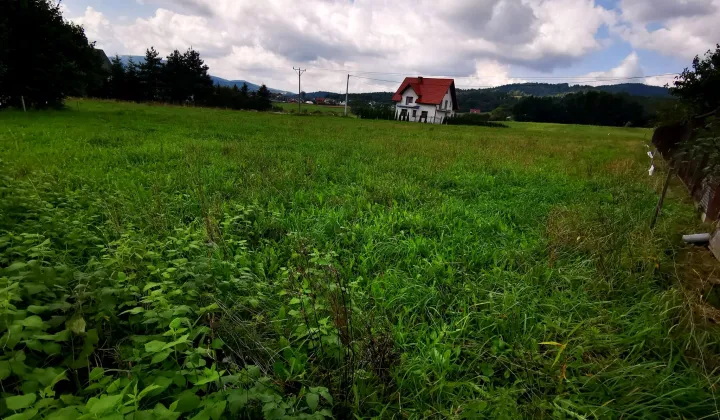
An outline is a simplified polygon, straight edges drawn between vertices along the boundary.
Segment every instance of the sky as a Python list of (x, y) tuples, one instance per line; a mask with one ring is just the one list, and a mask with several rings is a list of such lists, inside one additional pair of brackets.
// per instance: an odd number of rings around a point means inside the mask
[(665, 85), (700, 55), (720, 41), (720, 0), (291, 0), (63, 0), (62, 5), (64, 17), (83, 26), (88, 38), (109, 55), (142, 55), (151, 45), (164, 56), (176, 49), (183, 51), (190, 47), (200, 52), (212, 75), (234, 80), (241, 79), (279, 89), (297, 91), (297, 76), (292, 67), (308, 69), (302, 76), (302, 90), (345, 92), (347, 74), (351, 74), (349, 92), (394, 91), (405, 76), (453, 77), (458, 88), (480, 88), (520, 82), (538, 82), (598, 85), (631, 82)]

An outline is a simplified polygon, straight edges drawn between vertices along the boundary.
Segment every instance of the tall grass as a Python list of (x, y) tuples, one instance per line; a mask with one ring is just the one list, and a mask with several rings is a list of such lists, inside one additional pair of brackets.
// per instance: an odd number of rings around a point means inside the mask
[[(227, 356), (213, 359), (231, 374), (257, 367), (287, 403), (288, 416), (297, 396), (307, 393), (310, 409), (325, 386), (332, 396), (334, 416), (470, 418), (560, 417), (564, 418), (703, 417), (718, 415), (715, 394), (718, 336), (715, 328), (698, 325), (679, 281), (680, 232), (698, 227), (693, 209), (676, 187), (654, 232), (647, 229), (657, 196), (655, 179), (647, 177), (645, 147), (650, 132), (640, 129), (510, 123), (511, 129), (413, 124), (322, 117), (307, 119), (284, 115), (80, 101), (62, 113), (1, 113), (0, 154), (4, 183), (0, 208), (0, 236), (43, 235), (53, 253), (47, 260), (72, 272), (67, 288), (78, 287), (97, 261), (104, 261), (113, 273), (150, 279), (157, 274), (146, 266), (158, 257), (174, 268), (168, 275), (184, 291), (191, 280), (211, 290), (197, 304), (220, 306), (206, 325), (225, 342)], [(22, 258), (8, 239), (1, 243), (0, 277), (11, 277), (10, 265)], [(129, 359), (89, 357), (90, 368), (121, 369)], [(279, 407), (261, 399), (267, 418)], [(167, 394), (152, 395), (152, 403), (174, 400)], [(102, 316), (87, 314), (87, 323), (103, 324)], [(251, 417), (258, 414), (248, 405), (239, 412)], [(71, 392), (87, 399), (82, 385)], [(114, 337), (120, 350), (126, 337)], [(88, 304), (73, 299), (75, 309)]]

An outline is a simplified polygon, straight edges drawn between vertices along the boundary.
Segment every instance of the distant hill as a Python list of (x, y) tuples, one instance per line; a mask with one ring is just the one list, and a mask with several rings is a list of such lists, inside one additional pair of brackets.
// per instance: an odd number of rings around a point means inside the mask
[(657, 101), (669, 101), (673, 100), (667, 88), (636, 83), (596, 86), (560, 84), (538, 83), (523, 83), (519, 84), (512, 84), (486, 89), (480, 89), (458, 90), (457, 96), (460, 107), (460, 111), (465, 112), (471, 109), (479, 109), (484, 112), (489, 112), (500, 106), (512, 106), (524, 96), (536, 96), (540, 97), (564, 95), (574, 93), (592, 91), (601, 91), (618, 94), (622, 93), (637, 97), (648, 98)]
[(239, 89), (243, 84), (243, 83), (247, 84), (249, 91), (257, 91), (260, 86), (244, 80), (229, 80), (214, 76), (211, 76), (213, 83), (217, 85), (231, 87), (234, 85), (237, 85)]
[[(120, 55), (119, 57), (121, 61), (124, 66), (127, 66), (130, 60), (137, 64), (144, 62), (144, 56), (130, 55)], [(108, 58), (112, 59), (111, 60), (115, 57), (113, 56)]]
[[(636, 97), (643, 102), (661, 103), (674, 100), (670, 95), (667, 88), (636, 83), (598, 86), (572, 85), (565, 83), (559, 84), (537, 83), (523, 83), (499, 86), (494, 88), (476, 89), (457, 89), (457, 96), (461, 112), (467, 112), (471, 109), (478, 109), (484, 112), (489, 112), (501, 106), (511, 107), (524, 96), (552, 96), (596, 90), (612, 93), (624, 93)], [(369, 93), (349, 94), (350, 103), (356, 101), (382, 103), (390, 104), (393, 92), (375, 92)], [(345, 94), (322, 92), (312, 92), (305, 95), (310, 98), (327, 96), (334, 99), (344, 100)]]
[[(334, 99), (335, 99), (336, 96), (341, 95), (332, 92), (324, 91), (318, 91), (316, 92), (310, 92), (306, 93), (305, 98), (307, 100), (313, 100), (317, 98), (323, 98), (330, 97)], [(296, 97), (298, 95), (295, 93), (287, 95)]]
[[(216, 85), (232, 87), (233, 85), (237, 85), (239, 89), (243, 84), (243, 83), (247, 84), (249, 91), (257, 91), (261, 86), (244, 80), (229, 80), (214, 76), (210, 75), (211, 78)], [(287, 95), (293, 95), (289, 92), (285, 91), (268, 87), (268, 90), (273, 93), (277, 93)]]
[(566, 83), (555, 84), (543, 83), (522, 83), (518, 84), (510, 84), (488, 89), (477, 89), (477, 90), (502, 92), (505, 93), (517, 93), (525, 95), (542, 96), (551, 96), (563, 94), (581, 92), (594, 90), (612, 93), (626, 93), (634, 96), (657, 97), (670, 97), (669, 92), (667, 88), (636, 83), (629, 83), (613, 85), (594, 86), (582, 85), (570, 85)]
[(596, 89), (611, 93), (627, 93), (633, 96), (654, 97), (671, 97), (668, 88), (637, 83), (625, 83), (627, 84), (608, 85), (599, 87)]
[[(229, 80), (214, 76), (210, 75), (211, 78), (216, 85), (232, 87), (233, 85), (237, 85), (239, 89), (243, 83), (246, 83), (249, 91), (257, 91), (261, 86), (244, 80)], [(122, 63), (126, 66), (131, 59), (137, 64), (144, 62), (144, 56), (128, 55), (121, 55), (120, 58)], [(269, 91), (273, 93), (289, 94), (291, 93), (285, 91), (268, 87)]]

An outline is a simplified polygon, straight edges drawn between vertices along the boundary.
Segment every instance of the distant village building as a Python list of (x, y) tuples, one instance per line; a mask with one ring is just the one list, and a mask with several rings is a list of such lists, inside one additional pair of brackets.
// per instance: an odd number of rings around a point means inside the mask
[(458, 108), (454, 80), (450, 79), (415, 77), (415, 78), (407, 77), (393, 96), (392, 100), (396, 103), (395, 114), (396, 119), (414, 122), (436, 123), (441, 124), (448, 118), (454, 116)]
[(482, 114), (482, 111), (479, 109), (470, 109), (470, 111), (469, 112), (473, 114)]

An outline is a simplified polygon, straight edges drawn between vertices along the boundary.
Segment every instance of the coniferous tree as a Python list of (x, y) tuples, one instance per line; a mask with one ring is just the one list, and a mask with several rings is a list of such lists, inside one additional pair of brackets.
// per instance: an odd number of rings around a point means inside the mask
[(149, 101), (156, 101), (161, 99), (162, 89), (162, 61), (154, 47), (150, 47), (146, 52), (144, 59), (145, 61), (139, 65), (139, 74), (143, 92), (143, 99)]
[(20, 96), (24, 97), (26, 106), (43, 107), (60, 105), (67, 95), (83, 95), (103, 82), (103, 76), (98, 51), (94, 49), (94, 45), (88, 42), (82, 27), (64, 20), (60, 8), (60, 4), (46, 0), (25, 0), (21, 1), (3, 1), (0, 7), (0, 98), (1, 102), (20, 106)]
[(123, 99), (135, 101), (143, 101), (143, 87), (141, 81), (139, 66), (131, 58), (126, 66), (125, 77), (125, 93)]
[(168, 101), (172, 103), (178, 103), (187, 99), (190, 93), (188, 72), (182, 55), (178, 50), (174, 50), (171, 54), (166, 57), (166, 61), (162, 69), (163, 86), (165, 87), (165, 96)]
[(270, 99), (270, 92), (264, 83), (257, 91), (256, 100), (256, 104), (255, 109), (263, 111), (271, 108), (272, 106)]
[(119, 56), (116, 55), (111, 61), (110, 74), (108, 81), (108, 87), (107, 92), (110, 98), (121, 99), (126, 99), (126, 90), (125, 69)]
[(212, 89), (213, 84), (208, 72), (209, 68), (200, 57), (200, 53), (190, 47), (183, 55), (182, 58), (186, 73), (188, 90), (187, 94), (192, 96), (193, 100), (203, 101), (209, 96)]

